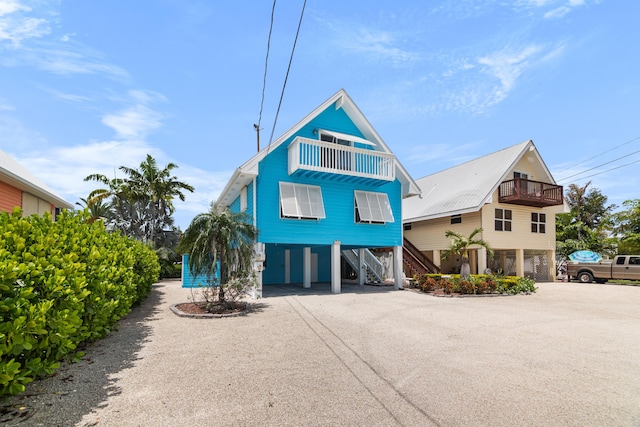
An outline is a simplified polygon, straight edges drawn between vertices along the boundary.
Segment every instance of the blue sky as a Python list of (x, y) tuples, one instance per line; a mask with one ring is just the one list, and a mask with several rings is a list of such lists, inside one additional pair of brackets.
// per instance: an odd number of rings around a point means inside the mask
[[(274, 139), (343, 87), (415, 179), (532, 138), (559, 184), (591, 182), (615, 203), (639, 197), (640, 105), (640, 2), (604, 0), (518, 0), (366, 1), (308, 0), (279, 117), (274, 131), (274, 119), (302, 7), (302, 0), (276, 3), (261, 131), (263, 147), (273, 130)], [(0, 0), (0, 147), (71, 203), (87, 195), (97, 184), (83, 182), (83, 177), (96, 172), (112, 177), (120, 164), (135, 168), (149, 152), (163, 165), (173, 162), (179, 165), (175, 175), (196, 187), (185, 203), (177, 203), (176, 222), (184, 230), (195, 214), (206, 211), (236, 168), (256, 152), (256, 134), (253, 127), (259, 116), (272, 1), (216, 2), (181, 0), (135, 1), (37, 0)], [(573, 178), (562, 179), (593, 168)]]

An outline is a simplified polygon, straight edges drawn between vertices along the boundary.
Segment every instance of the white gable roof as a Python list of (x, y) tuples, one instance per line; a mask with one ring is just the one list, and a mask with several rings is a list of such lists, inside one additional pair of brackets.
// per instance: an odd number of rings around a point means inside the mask
[(38, 197), (51, 203), (58, 207), (70, 209), (73, 209), (73, 205), (56, 194), (46, 185), (10, 156), (4, 152), (0, 150), (0, 181), (7, 183), (14, 187)]
[(491, 202), (492, 195), (503, 180), (511, 178), (510, 174), (518, 162), (525, 154), (530, 153), (539, 164), (544, 176), (540, 176), (536, 179), (555, 184), (554, 180), (535, 147), (533, 141), (529, 140), (436, 173), (417, 180), (422, 192), (422, 198), (411, 198), (403, 200), (403, 221), (408, 222), (424, 220), (464, 213), (479, 211), (485, 203)]
[[(230, 205), (236, 198), (242, 188), (250, 183), (258, 174), (258, 165), (268, 154), (295, 134), (306, 124), (335, 103), (337, 108), (342, 108), (360, 131), (364, 135), (365, 139), (358, 138), (358, 142), (365, 143), (374, 146), (376, 151), (393, 154), (343, 88), (341, 89), (295, 125), (288, 130), (277, 139), (251, 158), (236, 170), (221, 193), (216, 203), (222, 209)], [(420, 189), (396, 157), (396, 178), (401, 182), (403, 198), (420, 194)]]

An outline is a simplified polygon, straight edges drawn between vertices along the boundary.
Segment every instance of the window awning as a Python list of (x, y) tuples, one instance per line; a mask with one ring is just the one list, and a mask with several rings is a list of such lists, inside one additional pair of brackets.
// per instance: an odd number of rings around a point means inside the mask
[(356, 206), (360, 216), (360, 221), (385, 222), (394, 222), (394, 219), (387, 193), (380, 193), (360, 191), (355, 191)]
[(303, 218), (311, 218), (320, 219), (325, 218), (325, 214), (321, 190), (319, 186), (313, 186), (283, 182), (279, 182), (280, 194), (281, 212), (284, 217)]
[(348, 134), (346, 134), (334, 131), (330, 131), (322, 129), (319, 132), (333, 136), (338, 139), (340, 139), (358, 143), (371, 146), (375, 146), (376, 144), (363, 138)]

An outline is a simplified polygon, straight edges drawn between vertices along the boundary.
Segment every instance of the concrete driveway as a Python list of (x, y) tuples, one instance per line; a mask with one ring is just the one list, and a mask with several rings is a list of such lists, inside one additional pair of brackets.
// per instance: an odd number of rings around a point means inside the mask
[(640, 426), (640, 287), (589, 284), (541, 283), (536, 294), (508, 297), (438, 298), (407, 290), (398, 292), (386, 287), (344, 285), (342, 294), (332, 295), (321, 287), (307, 291), (297, 287), (269, 288), (247, 316), (219, 319), (179, 318), (168, 309), (171, 304), (188, 300), (189, 291), (180, 288), (179, 282), (164, 282), (156, 286), (150, 298), (121, 322), (120, 330), (90, 347), (84, 360), (61, 370), (55, 377), (32, 384), (24, 396), (15, 397), (1, 405), (14, 411), (14, 419), (5, 418), (9, 425), (200, 426), (364, 425), (373, 426)]

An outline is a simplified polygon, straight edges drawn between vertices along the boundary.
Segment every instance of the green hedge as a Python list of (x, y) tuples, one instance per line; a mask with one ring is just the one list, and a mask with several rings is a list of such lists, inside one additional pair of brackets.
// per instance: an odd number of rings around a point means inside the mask
[(133, 305), (141, 301), (149, 294), (152, 284), (157, 281), (160, 267), (155, 253), (142, 243), (107, 231), (101, 221), (89, 223), (87, 213), (63, 212), (54, 223), (48, 215), (22, 218), (18, 209), (11, 214), (0, 212), (0, 396), (21, 393), (32, 379), (51, 374), (65, 356), (72, 356), (78, 344), (104, 337), (119, 319), (128, 313)]
[(476, 294), (489, 294), (493, 293), (506, 294), (531, 293), (536, 292), (535, 281), (529, 278), (514, 276), (484, 275), (486, 274), (472, 275), (469, 280), (460, 280), (460, 274), (445, 275), (437, 274), (425, 274), (414, 277), (414, 287), (418, 288), (425, 292), (429, 292), (437, 290), (441, 290), (445, 293)]

